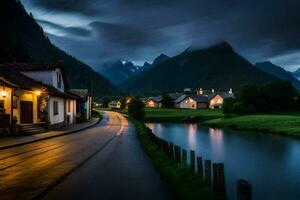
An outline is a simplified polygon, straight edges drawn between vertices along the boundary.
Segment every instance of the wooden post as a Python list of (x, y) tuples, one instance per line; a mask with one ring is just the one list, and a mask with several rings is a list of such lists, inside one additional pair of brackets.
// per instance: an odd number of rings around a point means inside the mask
[(211, 161), (209, 160), (205, 160), (205, 176), (204, 181), (209, 185), (211, 185)]
[(181, 162), (181, 147), (178, 146), (178, 162)]
[(190, 150), (190, 166), (192, 171), (195, 172), (195, 151), (194, 150)]
[(225, 179), (224, 170), (224, 164), (222, 163), (214, 163), (213, 166), (213, 187), (215, 194), (220, 195), (225, 197), (226, 195)]
[(252, 200), (252, 188), (251, 183), (250, 185), (247, 181), (243, 180), (238, 180), (237, 183), (237, 200)]
[(182, 160), (183, 164), (185, 164), (186, 166), (187, 162), (187, 153), (185, 149), (182, 149)]
[(197, 157), (197, 167), (198, 175), (201, 180), (203, 180), (203, 166), (202, 157)]
[(179, 160), (179, 154), (178, 150), (179, 150), (177, 145), (174, 146), (175, 152), (175, 161), (178, 162)]
[(174, 147), (173, 143), (170, 143), (169, 146), (169, 157), (172, 159), (174, 159)]

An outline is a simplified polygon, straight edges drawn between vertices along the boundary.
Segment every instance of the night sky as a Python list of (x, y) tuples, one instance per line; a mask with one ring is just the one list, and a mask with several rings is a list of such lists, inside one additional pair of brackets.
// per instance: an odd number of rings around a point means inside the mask
[(32, 12), (34, 16), (54, 44), (92, 66), (98, 66), (103, 62), (118, 59), (131, 60), (138, 64), (152, 60), (162, 53), (172, 56), (177, 54), (189, 47), (206, 47), (222, 40), (229, 42), (236, 51), (253, 63), (268, 60), (289, 70), (294, 70), (300, 66), (300, 0), (294, 0), (171, 0), (21, 0), (28, 12)]

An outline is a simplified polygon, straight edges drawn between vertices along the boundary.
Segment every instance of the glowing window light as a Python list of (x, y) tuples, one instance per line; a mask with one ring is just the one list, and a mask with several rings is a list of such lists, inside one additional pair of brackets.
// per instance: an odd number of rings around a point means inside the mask
[(4, 88), (1, 93), (1, 95), (4, 99), (5, 97), (6, 99), (7, 93)]
[(35, 94), (38, 96), (42, 95), (41, 94), (41, 91), (37, 90), (36, 92), (35, 90)]

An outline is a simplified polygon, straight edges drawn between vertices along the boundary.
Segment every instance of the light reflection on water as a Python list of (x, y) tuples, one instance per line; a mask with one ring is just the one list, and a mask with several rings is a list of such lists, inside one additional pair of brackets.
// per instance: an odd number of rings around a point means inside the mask
[(201, 156), (205, 159), (210, 159), (214, 162), (224, 162), (225, 168), (226, 183), (229, 199), (236, 199), (235, 189), (237, 179), (247, 179), (253, 186), (253, 199), (258, 200), (272, 199), (273, 200), (300, 200), (300, 141), (292, 138), (256, 133), (249, 133), (203, 127), (193, 124), (157, 124), (146, 124), (157, 136), (180, 146), (188, 150), (195, 150), (197, 155)]

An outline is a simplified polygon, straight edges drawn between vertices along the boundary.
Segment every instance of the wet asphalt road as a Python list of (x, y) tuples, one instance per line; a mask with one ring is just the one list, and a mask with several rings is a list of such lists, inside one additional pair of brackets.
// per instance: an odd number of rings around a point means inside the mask
[(127, 119), (121, 115), (116, 113), (108, 112), (104, 117), (100, 124), (86, 130), (72, 134), (0, 151), (0, 200), (13, 199), (62, 199), (66, 200), (71, 199), (150, 199), (172, 199), (171, 195), (165, 183), (161, 181), (159, 175), (154, 169), (150, 160), (144, 153), (141, 148), (134, 132), (134, 129)]

